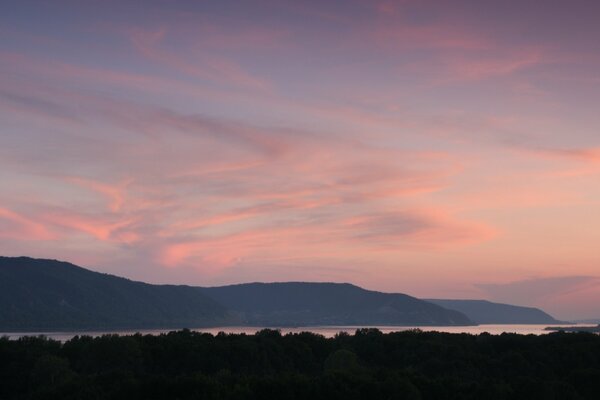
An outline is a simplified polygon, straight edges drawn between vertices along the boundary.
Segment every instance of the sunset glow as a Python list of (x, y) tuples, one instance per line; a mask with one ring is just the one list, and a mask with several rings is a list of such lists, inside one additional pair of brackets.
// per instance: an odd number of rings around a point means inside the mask
[(478, 298), (540, 307), (559, 318), (600, 318), (600, 111), (600, 3), (588, 1), (559, 2), (421, 1), (151, 1), (19, 1), (4, 5), (0, 21), (0, 255), (54, 258), (137, 280), (207, 286), (254, 281), (321, 281), (350, 282), (371, 289), (435, 298)]

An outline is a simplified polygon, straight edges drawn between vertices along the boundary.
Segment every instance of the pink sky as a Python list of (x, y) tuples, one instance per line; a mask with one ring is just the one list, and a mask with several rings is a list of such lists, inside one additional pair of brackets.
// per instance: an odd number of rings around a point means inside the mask
[(561, 319), (600, 317), (600, 48), (599, 5), (589, 1), (557, 2), (540, 7), (538, 2), (352, 1), (333, 2), (303, 1), (200, 2), (22, 1), (6, 6), (0, 20), (0, 254), (63, 259), (96, 270), (149, 282), (212, 285), (254, 281), (348, 281), (375, 290), (402, 292), (421, 297), (480, 298), (541, 307)]

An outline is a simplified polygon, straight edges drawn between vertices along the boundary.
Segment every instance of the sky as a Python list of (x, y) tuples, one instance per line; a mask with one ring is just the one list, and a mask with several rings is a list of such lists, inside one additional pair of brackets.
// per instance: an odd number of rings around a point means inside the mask
[(21, 1), (4, 4), (0, 16), (0, 255), (62, 259), (98, 271), (154, 283), (172, 283), (207, 286), (256, 281), (347, 281), (370, 289), (436, 298), (478, 298), (539, 307), (562, 319), (600, 318), (600, 23), (600, 3), (593, 1), (294, 1)]

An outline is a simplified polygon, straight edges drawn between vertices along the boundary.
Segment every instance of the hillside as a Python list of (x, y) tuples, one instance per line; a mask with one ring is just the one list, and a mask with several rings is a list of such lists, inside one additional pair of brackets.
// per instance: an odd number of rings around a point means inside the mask
[(208, 288), (204, 289), (205, 293), (217, 301), (238, 314), (243, 324), (258, 326), (299, 326), (324, 325), (473, 325), (472, 321), (460, 312), (447, 310), (441, 307), (404, 294), (392, 294), (366, 290), (350, 284), (289, 282), (285, 283), (254, 283)]
[(114, 276), (90, 271), (68, 263), (51, 260), (0, 257), (0, 331), (30, 331), (131, 328), (171, 328), (213, 326), (230, 322), (226, 309), (197, 289), (189, 286), (153, 285), (137, 282)]
[(599, 324), (600, 326), (600, 318), (596, 318), (594, 319), (587, 319), (572, 321), (576, 323), (594, 324)]
[(426, 299), (430, 302), (446, 308), (458, 311), (466, 315), (477, 324), (554, 324), (559, 322), (550, 315), (539, 309), (491, 302), (483, 300), (458, 300), (436, 299)]
[(361, 326), (384, 325), (472, 325), (471, 321), (463, 314), (402, 294), (389, 294), (365, 290), (349, 284), (321, 283), (257, 283), (208, 288), (167, 285), (153, 285), (95, 272), (68, 263), (52, 260), (0, 257), (0, 331), (31, 331), (136, 329), (151, 328), (211, 327), (233, 325), (272, 326), (357, 325)]

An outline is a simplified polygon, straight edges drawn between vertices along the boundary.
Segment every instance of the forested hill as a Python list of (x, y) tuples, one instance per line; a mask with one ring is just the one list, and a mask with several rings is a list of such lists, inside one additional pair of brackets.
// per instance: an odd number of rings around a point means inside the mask
[(72, 264), (51, 260), (0, 257), (0, 332), (21, 331), (89, 330), (96, 329), (191, 328), (234, 325), (275, 326), (346, 325), (374, 326), (379, 325), (472, 325), (471, 321), (463, 314), (402, 294), (389, 294), (370, 291), (348, 284), (316, 283), (284, 283), (239, 285), (211, 288), (165, 285), (153, 285), (90, 271)]
[(539, 309), (491, 302), (483, 300), (457, 300), (427, 299), (427, 301), (437, 304), (443, 307), (461, 312), (466, 315), (477, 324), (555, 324), (560, 322), (555, 319), (550, 315)]
[(196, 288), (187, 286), (153, 285), (87, 270), (68, 263), (51, 260), (42, 260), (23, 257), (17, 258), (0, 257), (0, 331), (31, 331), (128, 328), (164, 328), (214, 326), (230, 323), (229, 315), (226, 309)]
[(205, 293), (239, 315), (245, 325), (274, 326), (345, 325), (473, 325), (472, 321), (462, 313), (446, 309), (442, 307), (404, 294), (384, 293), (366, 290), (350, 284), (289, 282), (285, 283), (254, 283), (208, 288), (204, 289)]
[(208, 288), (168, 285), (153, 285), (95, 272), (64, 262), (23, 257), (15, 258), (0, 257), (0, 331), (23, 331), (113, 329), (174, 328), (238, 325), (259, 326), (274, 326), (354, 325), (363, 326), (388, 325), (431, 325), (512, 324), (556, 324), (560, 322), (539, 309), (501, 304), (478, 300), (421, 300), (404, 294), (386, 293), (366, 290), (350, 284), (293, 282), (281, 283), (252, 283)]

